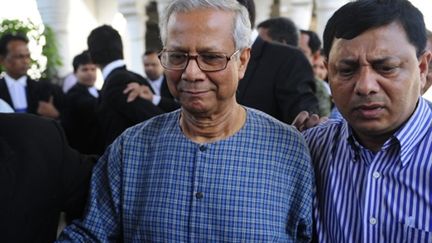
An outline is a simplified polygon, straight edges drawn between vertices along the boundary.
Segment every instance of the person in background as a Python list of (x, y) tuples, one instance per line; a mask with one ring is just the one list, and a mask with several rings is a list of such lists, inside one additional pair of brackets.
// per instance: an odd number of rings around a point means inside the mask
[(75, 57), (72, 62), (73, 66), (74, 74), (77, 78), (77, 83), (69, 89), (65, 96), (65, 107), (62, 119), (62, 124), (63, 126), (70, 145), (82, 153), (87, 154), (102, 154), (102, 146), (99, 141), (100, 134), (96, 110), (99, 94), (98, 90), (94, 86), (96, 79), (97, 66), (92, 61), (88, 51), (84, 51)]
[[(169, 91), (165, 75), (163, 73), (163, 68), (160, 63), (158, 56), (159, 51), (153, 50), (148, 50), (143, 54), (142, 59), (143, 64), (145, 73), (148, 79), (151, 86), (152, 90), (148, 86), (144, 85), (140, 85), (139, 88), (137, 83), (133, 83), (129, 84), (127, 89), (123, 92), (127, 93), (130, 92), (130, 99), (135, 99), (134, 92), (131, 90), (134, 86), (141, 91), (136, 96), (148, 100), (166, 112), (169, 112), (179, 108), (180, 107), (179, 103), (175, 100)], [(154, 92), (153, 94), (152, 89)]]
[[(251, 53), (251, 57), (244, 77), (240, 81), (236, 97), (239, 104), (251, 107), (262, 111), (286, 123), (291, 123), (298, 113), (304, 110), (314, 113), (318, 113), (318, 101), (315, 95), (316, 86), (312, 69), (304, 55), (297, 48), (286, 45), (282, 45), (265, 41), (261, 37), (257, 37), (252, 46)], [(248, 9), (252, 25), (253, 27), (255, 16), (255, 5), (253, 0), (237, 0)]]
[(97, 113), (101, 131), (103, 148), (105, 148), (114, 141), (115, 138), (128, 128), (154, 116), (164, 113), (164, 111), (156, 106), (151, 101), (144, 99), (135, 99), (132, 101), (128, 100), (128, 94), (123, 91), (127, 89), (129, 83), (137, 83), (148, 87), (154, 92), (146, 79), (140, 75), (128, 70), (123, 59), (123, 44), (119, 33), (113, 27), (106, 25), (102, 25), (92, 30), (87, 40), (88, 48), (92, 61), (101, 68), (104, 82), (100, 95), (100, 100), (98, 104)]
[(71, 73), (67, 74), (63, 80), (62, 89), (63, 93), (65, 93), (66, 94), (70, 89), (71, 88), (77, 83), (77, 78), (74, 73), (73, 70)]
[(290, 19), (285, 17), (274, 17), (276, 18), (271, 18), (260, 23), (257, 27), (259, 35), (263, 40), (270, 42), (275, 42), (293, 46), (298, 46), (299, 38), (299, 31), (296, 26), (294, 22)]
[[(328, 72), (327, 68), (325, 64), (325, 57), (323, 53), (323, 49), (320, 49), (320, 53), (313, 61), (313, 68), (315, 76), (320, 80), (322, 80), (326, 82), (326, 88), (330, 89), (329, 88), (327, 81), (328, 77), (327, 79)], [(330, 94), (330, 91), (329, 92)]]
[(431, 164), (432, 152), (432, 112), (427, 103), (421, 96), (421, 89), (425, 83), (432, 53), (426, 47), (427, 40), (425, 25), (421, 12), (406, 0), (358, 0), (346, 4), (336, 11), (327, 23), (324, 33), (324, 51), (327, 59), (328, 75), (334, 102), (344, 119), (330, 120), (303, 132), (311, 152), (316, 174), (316, 200), (315, 217), (318, 242), (432, 242), (432, 196), (432, 168)]
[(256, 110), (239, 105), (235, 96), (239, 80), (243, 77), (250, 55), (250, 39), (251, 29), (247, 10), (235, 0), (174, 0), (168, 4), (161, 20), (161, 34), (164, 48), (160, 55), (171, 93), (180, 101), (181, 109), (155, 117), (127, 130), (108, 149), (94, 169), (86, 214), (83, 220), (75, 222), (64, 230), (58, 242), (265, 242), (310, 242), (312, 234), (312, 193), (313, 175), (308, 151), (300, 134), (290, 126)]
[(63, 99), (61, 89), (46, 81), (36, 81), (27, 76), (27, 72), (30, 66), (30, 52), (27, 45), (29, 40), (24, 35), (18, 34), (4, 34), (0, 39), (0, 65), (2, 65), (6, 73), (5, 76), (0, 78), (0, 98), (6, 102), (13, 108), (15, 112), (24, 113), (30, 113), (55, 119), (60, 119)]
[(77, 151), (70, 148), (58, 122), (53, 120), (40, 117), (30, 114), (6, 114), (0, 113), (0, 193), (1, 197), (0, 204), (0, 228), (1, 242), (7, 243), (24, 242), (31, 242), (40, 243), (53, 242), (56, 238), (60, 212), (65, 212), (69, 219), (81, 218), (87, 196), (92, 167), (97, 157), (79, 155)]
[[(316, 62), (318, 65), (318, 60), (322, 57), (320, 52), (321, 42), (318, 35), (314, 32), (309, 30), (301, 30), (299, 45), (300, 49), (302, 50), (306, 57), (309, 61), (310, 65), (313, 67)], [(316, 90), (315, 94), (319, 101), (319, 110), (318, 115), (322, 117), (325, 116), (329, 116), (331, 110), (332, 104), (330, 94), (328, 91), (328, 86), (327, 82), (317, 76), (314, 71), (315, 76)]]

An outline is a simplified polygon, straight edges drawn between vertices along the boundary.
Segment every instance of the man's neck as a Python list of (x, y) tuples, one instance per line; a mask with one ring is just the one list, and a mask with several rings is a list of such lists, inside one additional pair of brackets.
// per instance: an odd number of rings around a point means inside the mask
[(180, 125), (185, 136), (189, 138), (193, 141), (199, 143), (207, 143), (216, 141), (224, 139), (233, 135), (237, 132), (244, 126), (246, 119), (246, 110), (241, 106), (236, 103), (232, 106), (226, 111), (218, 113), (218, 114), (206, 117), (196, 116), (182, 109), (180, 120)]
[(163, 77), (163, 75), (161, 75), (155, 79), (150, 79), (149, 77), (149, 79), (153, 84), (153, 82), (162, 81)]

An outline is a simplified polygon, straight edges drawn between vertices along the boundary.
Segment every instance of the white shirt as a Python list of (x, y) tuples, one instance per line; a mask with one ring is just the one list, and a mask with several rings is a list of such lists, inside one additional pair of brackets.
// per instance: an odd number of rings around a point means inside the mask
[(13, 113), (14, 111), (9, 105), (9, 104), (4, 101), (5, 100), (0, 99), (0, 113)]
[(121, 59), (119, 59), (112, 62), (105, 66), (102, 70), (102, 74), (104, 81), (110, 73), (115, 69), (126, 65), (125, 61)]
[(97, 91), (96, 87), (92, 86), (93, 87), (89, 87), (88, 90), (88, 91), (93, 97), (98, 98), (99, 96), (98, 89)]
[(161, 88), (164, 77), (162, 74), (158, 79), (154, 80), (150, 80), (150, 84), (155, 93), (153, 96), (152, 101), (152, 102), (154, 105), (158, 105), (160, 103), (161, 97)]
[(6, 73), (5, 78), (6, 84), (8, 88), (11, 98), (13, 106), (16, 111), (24, 110), (28, 107), (26, 94), (27, 80), (27, 76), (23, 76), (16, 80), (8, 75)]

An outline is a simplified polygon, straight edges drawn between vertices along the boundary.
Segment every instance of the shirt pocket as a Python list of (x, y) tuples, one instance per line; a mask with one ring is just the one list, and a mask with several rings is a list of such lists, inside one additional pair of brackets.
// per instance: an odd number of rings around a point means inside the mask
[(412, 242), (421, 243), (423, 242), (428, 243), (432, 243), (432, 231), (429, 229), (424, 229), (417, 226), (409, 223), (408, 221), (408, 224), (401, 222), (403, 223), (399, 223), (401, 231), (403, 232), (403, 234), (401, 242), (412, 243)]

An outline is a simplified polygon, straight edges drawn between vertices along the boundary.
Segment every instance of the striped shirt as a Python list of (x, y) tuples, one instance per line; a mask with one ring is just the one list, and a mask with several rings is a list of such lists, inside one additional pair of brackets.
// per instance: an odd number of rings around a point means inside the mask
[(331, 120), (312, 129), (307, 130), (304, 134), (310, 149), (315, 168), (317, 197), (315, 199), (315, 210), (316, 228), (320, 242), (432, 242), (432, 113), (424, 99), (420, 98), (416, 110), (407, 122), (395, 132), (393, 136), (386, 141), (379, 152), (375, 153), (365, 148), (357, 142), (345, 120)]
[(92, 178), (89, 202), (83, 221), (74, 223), (65, 229), (61, 237), (61, 241), (86, 242), (246, 242), (307, 242), (312, 236), (312, 207), (313, 171), (308, 149), (302, 135), (290, 126), (286, 125), (263, 113), (248, 108), (246, 122), (241, 130), (229, 138), (208, 144), (197, 144), (185, 137), (179, 126), (179, 111), (168, 113), (147, 121), (127, 130), (111, 145), (95, 167)]

